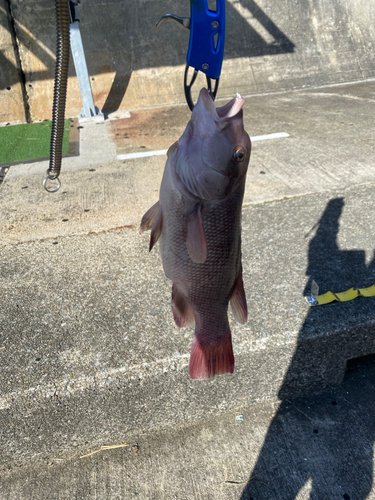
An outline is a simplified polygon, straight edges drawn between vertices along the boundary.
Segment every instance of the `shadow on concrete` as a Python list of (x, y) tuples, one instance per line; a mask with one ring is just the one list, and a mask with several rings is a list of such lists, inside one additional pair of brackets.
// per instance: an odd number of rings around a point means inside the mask
[[(258, 57), (268, 55), (273, 55), (294, 51), (295, 46), (291, 41), (259, 7), (253, 0), (238, 0), (233, 3), (227, 2), (227, 23), (224, 59), (230, 59), (244, 57)], [(161, 30), (156, 32), (159, 36), (159, 40), (155, 40), (155, 60), (149, 65), (155, 67), (169, 65), (177, 65), (186, 64), (186, 56), (188, 45), (188, 38), (185, 33), (181, 33), (181, 29), (168, 23)], [(123, 70), (117, 70), (113, 83), (103, 108), (103, 112), (117, 111), (124, 97), (131, 75), (129, 67), (126, 63)], [(167, 39), (164, 46), (160, 44), (166, 36), (170, 38), (169, 29), (174, 29), (177, 37), (180, 33), (181, 39), (186, 39), (186, 48), (175, 54), (175, 50), (169, 50)], [(140, 62), (131, 70), (135, 70), (146, 67)], [(181, 85), (183, 85), (183, 75), (181, 75)], [(129, 41), (123, 40), (126, 45)], [(180, 10), (180, 6), (175, 7)], [(181, 46), (179, 41), (178, 46)]]
[[(189, 1), (182, 5), (174, 1), (167, 1), (163, 4), (148, 0), (137, 6), (130, 2), (113, 3), (110, 8), (106, 2), (92, 2), (80, 4), (77, 9), (81, 22), (80, 26), (90, 75), (98, 75), (115, 71), (116, 75), (103, 108), (104, 113), (117, 110), (124, 97), (133, 71), (141, 69), (185, 64), (188, 46), (189, 34), (173, 23), (168, 23), (157, 31), (155, 25), (157, 20), (168, 11), (183, 16), (189, 16)], [(294, 51), (294, 44), (259, 7), (253, 0), (239, 0), (227, 3), (227, 28), (225, 54), (225, 59), (271, 55)], [(48, 69), (30, 73), (24, 72), (26, 82), (30, 85), (35, 81), (53, 78), (55, 62), (51, 56), (57, 48), (53, 45), (55, 38), (55, 19), (44, 20), (46, 30), (37, 44), (32, 35), (40, 26), (33, 26), (31, 19), (26, 27), (18, 20), (19, 14), (16, 9), (18, 42), (28, 47), (34, 57), (42, 61)], [(6, 60), (7, 70), (0, 73), (0, 90), (9, 87), (18, 82), (18, 68), (8, 67), (13, 64)], [(10, 30), (9, 22), (4, 18), (1, 29)], [(74, 67), (71, 60), (69, 76), (75, 76)], [(181, 86), (183, 81), (183, 72), (181, 78)]]
[[(348, 359), (370, 354), (367, 340), (368, 328), (356, 330), (354, 335), (323, 335), (340, 327), (345, 317), (353, 319), (354, 325), (374, 307), (374, 299), (358, 298), (349, 302), (311, 308), (300, 331), (297, 346), (279, 393), (282, 402), (269, 428), (260, 454), (240, 500), (294, 500), (302, 489), (310, 500), (334, 499), (365, 500), (370, 491), (372, 483), (373, 459), (372, 449), (375, 436), (375, 358), (370, 356), (370, 368), (359, 365), (358, 370), (347, 370), (356, 366), (356, 362)], [(366, 287), (374, 284), (375, 259), (366, 267), (365, 252), (360, 250), (340, 250), (337, 243), (339, 221), (344, 205), (344, 198), (338, 198), (330, 200), (316, 227), (316, 233), (309, 245), (307, 274), (309, 278), (304, 295), (309, 293), (312, 278), (320, 285), (321, 294), (326, 291), (343, 291), (351, 287)], [(322, 393), (321, 388), (341, 384), (338, 389)], [(312, 396), (302, 398), (297, 396), (303, 392)], [(316, 338), (318, 332), (324, 333)]]
[[(50, 79), (54, 73), (55, 61), (51, 54), (55, 53), (57, 47), (49, 46), (46, 51), (47, 44), (41, 44), (37, 45), (38, 52), (32, 50), (35, 43), (35, 38), (30, 30), (22, 24), (17, 24), (17, 34), (13, 26), (11, 26), (10, 13), (6, 16), (2, 16), (0, 20), (0, 30), (6, 30), (11, 34), (13, 45), (19, 44), (22, 37), (22, 43), (28, 48), (35, 58), (42, 60), (45, 63), (47, 63), (48, 69), (31, 73), (27, 72), (23, 72), (27, 81), (36, 81)], [(6, 58), (0, 49), (0, 90), (4, 90), (19, 82), (19, 68)], [(18, 60), (18, 54), (14, 55)], [(51, 22), (56, 23), (54, 18)], [(17, 35), (17, 40), (14, 39)]]
[[(19, 81), (18, 71), (15, 65), (10, 62), (4, 55), (0, 50), (0, 66), (1, 70), (0, 75), (0, 91), (5, 89), (10, 90), (11, 86), (15, 83)], [(10, 75), (6, 80), (4, 77), (5, 75)]]

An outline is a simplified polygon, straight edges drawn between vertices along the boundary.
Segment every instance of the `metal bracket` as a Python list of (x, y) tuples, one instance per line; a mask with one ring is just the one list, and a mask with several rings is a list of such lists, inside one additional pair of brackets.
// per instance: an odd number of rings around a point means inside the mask
[(104, 115), (95, 105), (92, 92), (83, 46), (79, 25), (74, 3), (70, 0), (70, 11), (71, 15), (70, 32), (70, 38), (71, 50), (82, 99), (83, 107), (79, 116), (79, 121), (81, 122), (93, 119), (97, 121), (104, 121)]

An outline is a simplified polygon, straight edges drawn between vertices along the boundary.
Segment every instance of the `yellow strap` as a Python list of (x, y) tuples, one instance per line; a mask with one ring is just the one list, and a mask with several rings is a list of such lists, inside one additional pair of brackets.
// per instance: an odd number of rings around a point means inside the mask
[(375, 296), (375, 284), (367, 288), (361, 289), (359, 289), (360, 295), (362, 295), (364, 297), (368, 297)]
[(375, 284), (367, 288), (356, 289), (352, 288), (344, 292), (337, 293), (335, 294), (329, 291), (324, 294), (313, 297), (304, 297), (310, 305), (322, 305), (330, 303), (334, 301), (343, 302), (349, 301), (354, 299), (359, 296), (368, 297), (375, 296)]

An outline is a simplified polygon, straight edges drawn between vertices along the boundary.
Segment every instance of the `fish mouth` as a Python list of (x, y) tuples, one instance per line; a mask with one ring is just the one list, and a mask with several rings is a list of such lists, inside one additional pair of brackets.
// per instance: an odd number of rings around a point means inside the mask
[(198, 104), (201, 100), (206, 109), (212, 117), (216, 122), (224, 122), (237, 115), (241, 110), (243, 106), (245, 101), (243, 97), (238, 93), (230, 102), (225, 105), (221, 107), (216, 108), (210, 94), (206, 88), (202, 88), (199, 95)]
[(220, 118), (225, 120), (226, 119), (232, 118), (233, 116), (237, 115), (242, 108), (245, 102), (244, 98), (238, 93), (237, 93), (230, 102), (223, 106), (218, 108), (216, 108), (217, 113)]

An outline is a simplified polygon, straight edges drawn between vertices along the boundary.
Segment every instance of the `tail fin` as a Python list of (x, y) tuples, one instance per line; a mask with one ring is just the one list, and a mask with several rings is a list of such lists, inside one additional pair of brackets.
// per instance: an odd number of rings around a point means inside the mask
[(212, 378), (216, 375), (234, 372), (234, 358), (230, 330), (228, 335), (220, 339), (215, 343), (204, 344), (200, 341), (196, 334), (194, 334), (189, 365), (189, 374), (192, 379), (207, 379)]

